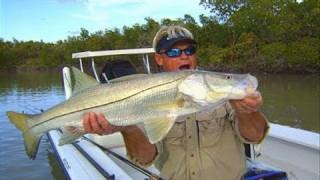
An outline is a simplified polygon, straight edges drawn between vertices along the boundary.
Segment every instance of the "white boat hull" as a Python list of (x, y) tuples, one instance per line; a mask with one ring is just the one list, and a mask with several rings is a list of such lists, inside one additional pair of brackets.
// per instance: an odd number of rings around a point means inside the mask
[(285, 126), (275, 124), (271, 124), (271, 129), (269, 134), (264, 141), (261, 146), (261, 155), (257, 159), (262, 161), (270, 165), (281, 169), (287, 172), (289, 179), (296, 180), (319, 180), (320, 174), (320, 169), (319, 165), (320, 161), (319, 141), (319, 134), (303, 130), (292, 128)]

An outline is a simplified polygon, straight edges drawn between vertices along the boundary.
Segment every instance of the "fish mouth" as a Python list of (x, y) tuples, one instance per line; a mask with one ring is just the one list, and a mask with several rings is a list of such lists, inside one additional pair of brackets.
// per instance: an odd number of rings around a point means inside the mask
[(179, 66), (179, 70), (187, 70), (191, 69), (191, 65), (190, 64), (187, 64)]

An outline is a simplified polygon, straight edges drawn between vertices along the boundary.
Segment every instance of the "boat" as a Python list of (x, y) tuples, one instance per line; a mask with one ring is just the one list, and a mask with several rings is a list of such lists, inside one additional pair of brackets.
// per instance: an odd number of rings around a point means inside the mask
[[(90, 134), (84, 136), (71, 144), (60, 146), (58, 142), (62, 132), (58, 130), (52, 130), (47, 133), (48, 138), (54, 153), (64, 174), (66, 179), (86, 180), (95, 179), (118, 179), (122, 180), (139, 179), (162, 179), (158, 170), (152, 165), (147, 168), (143, 168), (133, 163), (127, 159), (123, 140), (120, 133), (102, 136)], [(245, 145), (248, 165), (248, 172), (244, 179), (251, 180), (263, 178), (266, 179), (319, 179), (320, 173), (319, 167), (320, 145), (319, 133), (312, 132), (293, 128), (277, 124), (270, 123), (271, 130), (262, 144), (258, 145)], [(81, 52), (72, 54), (72, 59), (79, 59), (80, 69), (84, 73), (83, 61), (91, 60), (91, 69), (93, 76), (98, 82), (105, 83), (111, 83), (116, 78), (131, 74), (136, 72), (130, 61), (124, 60), (118, 60), (108, 64), (98, 74), (94, 58), (107, 56), (132, 55), (137, 55), (142, 56), (143, 65), (145, 72), (150, 75), (151, 71), (149, 59), (149, 55), (154, 53), (153, 48), (140, 48), (136, 49), (129, 49)], [(64, 67), (62, 71), (65, 94), (67, 100), (71, 95), (71, 76), (69, 67)]]

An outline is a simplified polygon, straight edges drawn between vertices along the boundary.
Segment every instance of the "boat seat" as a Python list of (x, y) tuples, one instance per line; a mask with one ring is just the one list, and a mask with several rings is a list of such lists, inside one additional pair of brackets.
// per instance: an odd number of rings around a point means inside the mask
[(102, 69), (101, 73), (100, 74), (100, 81), (101, 83), (105, 83), (109, 80), (132, 74), (136, 74), (137, 72), (137, 71), (134, 65), (128, 60), (122, 59), (117, 59), (119, 60), (114, 60), (110, 62), (107, 62)]

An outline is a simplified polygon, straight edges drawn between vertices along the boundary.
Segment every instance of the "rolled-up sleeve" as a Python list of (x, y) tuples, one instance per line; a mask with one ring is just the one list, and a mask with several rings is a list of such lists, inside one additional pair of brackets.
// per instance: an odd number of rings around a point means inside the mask
[(262, 142), (265, 138), (268, 133), (269, 129), (269, 123), (266, 117), (262, 114), (261, 114), (264, 118), (266, 122), (266, 128), (264, 130), (263, 138), (259, 141), (251, 141), (242, 136), (239, 129), (238, 120), (235, 111), (232, 107), (230, 103), (226, 103), (226, 107), (228, 114), (228, 115), (227, 119), (231, 121), (232, 123), (232, 127), (234, 130), (234, 131), (238, 137), (243, 143), (252, 144), (258, 144)]

